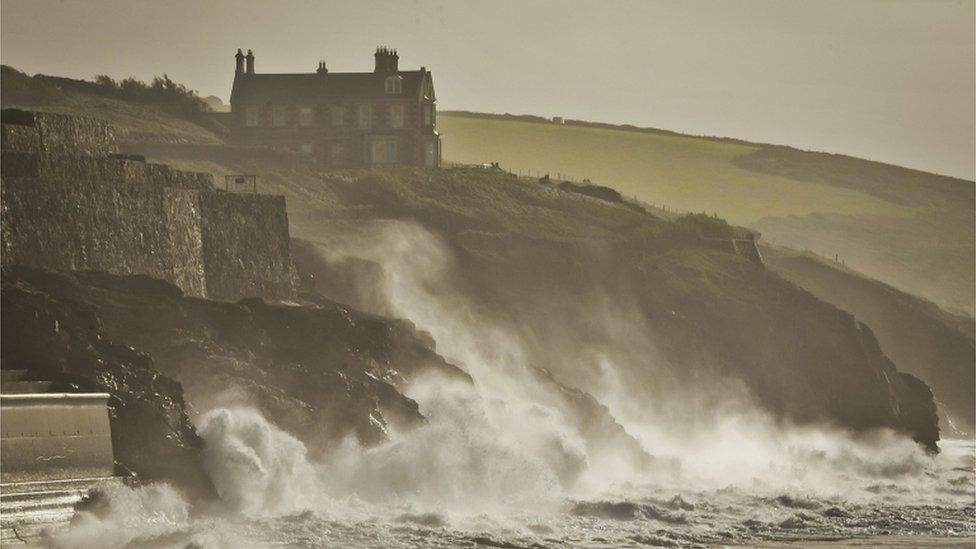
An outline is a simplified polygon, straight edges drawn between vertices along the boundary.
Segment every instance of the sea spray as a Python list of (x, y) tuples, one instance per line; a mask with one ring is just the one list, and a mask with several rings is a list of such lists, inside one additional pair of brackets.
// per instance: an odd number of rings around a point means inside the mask
[[(477, 392), (487, 402), (505, 402), (505, 406), (485, 409), (504, 411), (493, 420), (502, 424), (510, 410), (527, 411), (507, 425), (504, 431), (509, 438), (521, 436), (521, 446), (553, 464), (551, 457), (565, 455), (553, 449), (565, 442), (581, 454), (572, 461), (558, 465), (554, 469), (564, 488), (570, 491), (582, 488), (577, 482), (585, 472), (591, 486), (605, 488), (608, 482), (631, 482), (642, 473), (627, 460), (613, 459), (614, 454), (623, 455), (633, 452), (634, 448), (595, 447), (590, 443), (587, 453), (583, 451), (583, 424), (598, 424), (605, 418), (589, 416), (582, 417), (567, 405), (566, 390), (537, 367), (527, 353), (519, 331), (486, 311), (478, 301), (465, 294), (458, 280), (457, 265), (450, 247), (441, 237), (412, 222), (383, 222), (366, 225), (354, 234), (334, 237), (323, 250), (326, 261), (339, 262), (351, 257), (375, 263), (381, 268), (381, 276), (371, 279), (371, 284), (358, 289), (362, 307), (370, 311), (408, 319), (433, 336), (438, 352), (468, 372), (474, 380)], [(568, 369), (585, 367), (578, 356), (555, 356), (552, 360), (565, 362)], [(412, 381), (405, 391), (424, 408), (428, 391), (414, 391)]]
[(526, 410), (497, 399), (485, 400), (468, 384), (435, 376), (414, 384), (429, 418), (427, 424), (408, 431), (391, 431), (389, 441), (367, 448), (351, 438), (324, 452), (322, 461), (310, 462), (305, 445), (251, 408), (213, 409), (202, 416), (199, 431), (205, 442), (204, 463), (221, 499), (233, 510), (249, 516), (266, 517), (291, 514), (305, 510), (333, 516), (353, 498), (371, 504), (404, 504), (420, 510), (456, 509), (465, 514), (489, 512), (512, 506), (535, 508), (561, 501), (565, 489), (586, 465), (581, 443), (567, 431), (560, 431), (552, 414), (539, 406)]
[(219, 408), (206, 413), (200, 420), (199, 431), (204, 441), (204, 464), (222, 500), (236, 510), (249, 515), (279, 515), (303, 510), (315, 505), (321, 498), (315, 479), (315, 470), (308, 461), (306, 447), (301, 441), (271, 424), (255, 410), (244, 408)]
[(483, 398), (471, 385), (432, 374), (415, 382), (410, 395), (417, 399), (428, 424), (406, 432), (392, 432), (390, 441), (371, 448), (364, 448), (351, 440), (329, 455), (323, 467), (330, 491), (335, 494), (357, 494), (373, 502), (407, 502), (431, 509), (458, 509), (468, 513), (485, 512), (514, 505), (530, 507), (558, 501), (585, 465), (585, 456), (580, 441), (554, 417), (552, 412), (541, 407), (526, 409), (516, 402)]
[(93, 547), (110, 548), (142, 545), (153, 539), (181, 532), (189, 526), (189, 505), (173, 488), (165, 484), (150, 484), (142, 487), (132, 488), (116, 482), (106, 482), (97, 486), (92, 492), (88, 501), (79, 507), (67, 529), (47, 534), (45, 545), (61, 549), (85, 549)]
[[(742, 382), (723, 374), (722, 364), (703, 364), (691, 374), (667, 362), (657, 353), (652, 331), (643, 315), (620, 287), (612, 297), (606, 288), (595, 287), (569, 304), (561, 303), (547, 314), (548, 301), (542, 297), (526, 295), (536, 309), (534, 318), (550, 318), (561, 327), (545, 333), (560, 336), (542, 346), (547, 356), (532, 353), (533, 323), (489, 312), (480, 300), (466, 294), (467, 285), (458, 274), (460, 269), (449, 242), (416, 223), (395, 221), (365, 225), (354, 232), (331, 237), (322, 247), (326, 262), (341, 262), (350, 258), (376, 263), (382, 275), (357, 290), (366, 309), (408, 319), (433, 336), (439, 352), (472, 374), (478, 390), (486, 401), (501, 399), (525, 410), (541, 404), (558, 420), (548, 423), (561, 432), (570, 432), (578, 439), (588, 418), (573, 420), (552, 399), (553, 387), (542, 384), (532, 374), (534, 360), (560, 365), (558, 375), (591, 391), (650, 453), (680, 464), (680, 475), (669, 467), (654, 467), (649, 471), (623, 467), (606, 457), (623, 452), (614, 446), (587, 453), (580, 482), (566, 487), (569, 494), (658, 481), (679, 488), (718, 488), (731, 485), (759, 487), (772, 493), (788, 489), (851, 494), (851, 478), (918, 478), (932, 460), (906, 437), (883, 430), (855, 433), (828, 425), (795, 425), (767, 411)], [(425, 394), (407, 391), (425, 408)]]

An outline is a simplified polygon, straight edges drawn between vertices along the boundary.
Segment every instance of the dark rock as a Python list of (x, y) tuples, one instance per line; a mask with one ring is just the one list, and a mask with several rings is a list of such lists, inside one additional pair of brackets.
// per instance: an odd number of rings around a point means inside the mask
[(189, 403), (198, 411), (215, 406), (249, 405), (311, 446), (312, 451), (351, 434), (367, 445), (385, 440), (387, 424), (412, 427), (424, 421), (415, 402), (398, 392), (413, 375), (432, 368), (457, 379), (470, 380), (467, 375), (438, 356), (417, 333), (411, 323), (360, 313), (325, 299), (312, 297), (302, 306), (269, 304), (257, 298), (230, 303), (185, 297), (172, 285), (142, 277), (126, 277), (94, 272), (63, 274), (23, 267), (5, 269), (5, 285), (24, 287), (70, 304), (67, 309), (99, 310), (98, 323), (106, 336), (146, 352), (141, 360), (182, 383)]
[[(81, 392), (109, 392), (112, 396), (109, 402), (112, 439), (116, 460), (120, 467), (135, 472), (141, 481), (168, 481), (191, 497), (209, 497), (214, 494), (213, 487), (202, 468), (200, 452), (203, 444), (188, 418), (180, 384), (160, 373), (149, 356), (108, 337), (103, 329), (102, 316), (97, 308), (67, 298), (55, 296), (33, 285), (21, 274), (11, 276), (5, 267), (2, 282), (2, 336), (4, 343), (0, 349), (0, 361), (7, 367), (26, 369), (33, 378), (53, 381), (52, 391)], [(41, 280), (55, 280), (59, 275), (39, 274)]]

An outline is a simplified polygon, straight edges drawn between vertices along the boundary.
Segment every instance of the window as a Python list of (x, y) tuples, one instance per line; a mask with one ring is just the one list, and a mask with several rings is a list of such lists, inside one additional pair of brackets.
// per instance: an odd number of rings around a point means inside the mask
[(299, 125), (304, 127), (308, 127), (313, 125), (313, 111), (312, 107), (303, 106), (299, 108), (298, 116), (299, 120)]
[(278, 127), (285, 126), (287, 122), (287, 110), (286, 106), (282, 105), (274, 105), (272, 109), (272, 125)]
[(431, 126), (433, 123), (433, 105), (429, 104), (425, 104), (423, 108), (423, 116), (424, 126)]
[(384, 84), (385, 94), (400, 94), (402, 91), (402, 77), (398, 76), (391, 76), (386, 78)]
[(367, 157), (368, 163), (375, 164), (389, 164), (398, 162), (398, 143), (393, 140), (378, 140), (368, 143), (367, 148)]
[(310, 143), (302, 143), (300, 146), (300, 152), (304, 155), (311, 155), (313, 151), (313, 145)]
[(330, 109), (331, 119), (331, 126), (341, 126), (345, 124), (345, 110), (343, 107), (335, 106)]
[(249, 127), (255, 127), (259, 125), (259, 110), (257, 106), (247, 106), (244, 111), (245, 117), (245, 125)]
[(404, 127), (404, 105), (390, 105), (390, 127), (398, 129)]
[(358, 127), (361, 129), (367, 129), (371, 127), (372, 123), (372, 110), (371, 105), (367, 104), (360, 104), (358, 107)]
[(336, 165), (340, 165), (345, 164), (346, 160), (346, 149), (345, 144), (341, 143), (333, 143), (330, 147), (330, 152), (331, 160), (332, 164)]

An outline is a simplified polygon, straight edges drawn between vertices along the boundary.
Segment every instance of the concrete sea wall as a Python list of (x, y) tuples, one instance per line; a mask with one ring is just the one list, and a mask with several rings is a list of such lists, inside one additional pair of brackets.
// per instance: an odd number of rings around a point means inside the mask
[(280, 196), (226, 193), (215, 189), (210, 175), (175, 170), (165, 165), (147, 163), (138, 158), (118, 154), (111, 126), (94, 120), (47, 113), (4, 110), (2, 128), (2, 182), (0, 186), (2, 245), (5, 262), (62, 270), (95, 270), (118, 274), (141, 274), (173, 282), (189, 295), (227, 300), (249, 297), (284, 298), (290, 294), (291, 286), (288, 226), (284, 198)]
[(114, 460), (107, 405), (109, 394), (59, 394), (0, 394), (0, 411), (3, 417), (0, 450), (0, 477), (3, 483), (31, 481), (110, 477), (114, 475)]

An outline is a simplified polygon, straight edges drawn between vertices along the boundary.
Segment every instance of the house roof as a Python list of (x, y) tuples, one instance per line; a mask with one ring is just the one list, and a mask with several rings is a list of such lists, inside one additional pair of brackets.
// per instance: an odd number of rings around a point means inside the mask
[[(385, 92), (384, 83), (389, 74), (369, 72), (359, 73), (330, 73), (312, 73), (270, 74), (240, 74), (235, 76), (231, 96), (231, 102), (244, 101), (261, 101), (287, 103), (374, 99), (380, 99), (389, 97)], [(402, 96), (409, 98), (414, 97), (420, 100), (427, 89), (430, 99), (434, 99), (431, 73), (423, 69), (415, 71), (399, 71), (394, 74), (402, 78)]]

